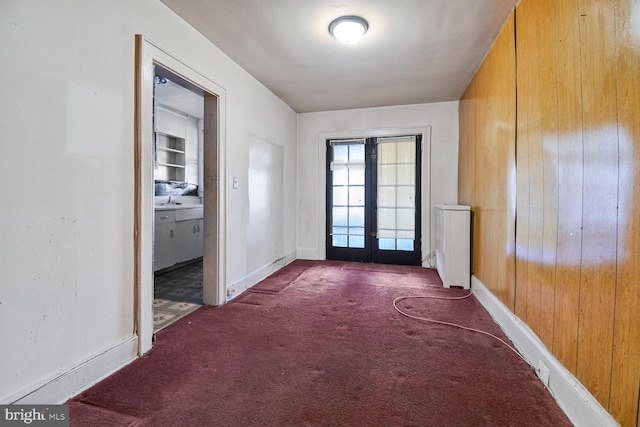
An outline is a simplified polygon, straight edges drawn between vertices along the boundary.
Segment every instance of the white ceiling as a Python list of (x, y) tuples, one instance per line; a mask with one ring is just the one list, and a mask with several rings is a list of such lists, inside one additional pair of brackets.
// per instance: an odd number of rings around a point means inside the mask
[(188, 114), (190, 116), (200, 119), (204, 118), (204, 100), (202, 95), (184, 87), (182, 82), (176, 79), (172, 81), (170, 76), (165, 83), (156, 85), (154, 96), (157, 103), (162, 106), (181, 112)]
[[(213, 0), (161, 0), (297, 112), (309, 112), (458, 100), (475, 72), (509, 13), (519, 0)], [(361, 41), (353, 45), (342, 45), (328, 33), (328, 25), (333, 19), (344, 15), (360, 15), (369, 22), (369, 30)]]

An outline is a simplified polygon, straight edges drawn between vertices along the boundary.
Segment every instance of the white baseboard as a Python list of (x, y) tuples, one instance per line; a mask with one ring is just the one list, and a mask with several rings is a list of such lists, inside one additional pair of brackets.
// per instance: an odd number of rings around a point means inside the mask
[(270, 275), (296, 259), (296, 250), (286, 255), (255, 270), (230, 284), (227, 288), (227, 301), (232, 299)]
[(537, 368), (541, 361), (549, 370), (548, 388), (560, 407), (576, 427), (592, 427), (615, 426), (619, 425), (604, 408), (578, 380), (546, 347), (533, 331), (520, 319), (513, 313), (476, 277), (472, 276), (471, 283), (472, 291), (479, 301), (492, 316), (529, 364), (538, 372)]
[(88, 359), (65, 372), (27, 389), (11, 397), (4, 403), (19, 404), (60, 404), (115, 372), (132, 361), (137, 357), (138, 345), (138, 336), (132, 336), (100, 353)]

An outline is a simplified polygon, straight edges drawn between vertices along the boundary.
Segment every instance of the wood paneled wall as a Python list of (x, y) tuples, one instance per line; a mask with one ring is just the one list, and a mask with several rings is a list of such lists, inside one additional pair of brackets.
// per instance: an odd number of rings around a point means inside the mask
[(516, 115), (514, 22), (513, 13), (508, 19), (478, 71), (460, 101), (459, 114), (460, 123), (458, 197), (459, 203), (473, 206), (473, 272), (513, 311), (515, 302), (515, 231), (514, 227), (515, 203), (515, 147)]
[[(474, 273), (539, 336), (542, 341), (623, 426), (640, 426), (639, 396), (640, 380), (640, 165), (640, 0), (522, 0), (503, 28), (491, 50), (460, 101), (459, 201), (474, 207)], [(515, 195), (512, 171), (515, 162)], [(509, 209), (514, 200), (516, 216)]]

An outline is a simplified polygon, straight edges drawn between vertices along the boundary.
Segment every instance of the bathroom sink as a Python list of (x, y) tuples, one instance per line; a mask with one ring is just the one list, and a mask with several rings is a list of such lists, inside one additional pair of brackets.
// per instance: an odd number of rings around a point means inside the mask
[(167, 205), (156, 205), (154, 206), (155, 210), (170, 210), (191, 209), (201, 208), (204, 206), (200, 204), (169, 204)]

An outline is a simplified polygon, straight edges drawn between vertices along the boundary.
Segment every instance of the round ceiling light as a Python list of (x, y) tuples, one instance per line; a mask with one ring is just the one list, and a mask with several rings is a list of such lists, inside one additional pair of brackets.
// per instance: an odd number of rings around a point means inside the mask
[(339, 41), (346, 44), (351, 44), (356, 42), (368, 31), (368, 24), (366, 20), (358, 16), (342, 16), (332, 21), (329, 26), (329, 33), (333, 35)]

